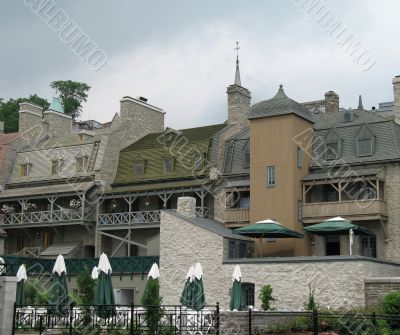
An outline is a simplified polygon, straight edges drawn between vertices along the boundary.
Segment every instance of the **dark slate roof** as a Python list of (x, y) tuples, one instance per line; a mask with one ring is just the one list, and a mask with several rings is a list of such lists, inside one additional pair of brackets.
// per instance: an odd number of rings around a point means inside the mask
[(250, 136), (250, 128), (246, 128), (241, 131), (230, 138), (226, 141), (224, 158), (223, 171), (223, 175), (248, 175), (251, 170), (248, 168), (244, 168), (243, 162), (244, 158), (244, 150), (249, 140)]
[(275, 116), (285, 115), (290, 114), (294, 114), (298, 116), (311, 122), (314, 122), (314, 118), (312, 113), (306, 107), (299, 103), (289, 98), (285, 93), (281, 85), (276, 95), (272, 98), (268, 100), (262, 101), (252, 106), (249, 115), (249, 119), (261, 118)]
[[(376, 112), (371, 112), (363, 110), (352, 110), (350, 111), (341, 111), (338, 113), (330, 113), (320, 114), (315, 116), (316, 123), (314, 125), (315, 133), (313, 149), (313, 159), (311, 165), (312, 167), (331, 166), (338, 164), (338, 160), (326, 160), (324, 144), (329, 134), (336, 133), (340, 141), (341, 150), (339, 157), (341, 164), (362, 164), (393, 160), (400, 160), (400, 126), (391, 119), (385, 117)], [(374, 138), (374, 153), (370, 156), (359, 157), (357, 151), (357, 137), (363, 128), (367, 128)], [(343, 114), (347, 112), (353, 113), (352, 121), (344, 121)]]
[(204, 218), (194, 217), (187, 217), (171, 211), (168, 211), (169, 214), (174, 215), (190, 223), (221, 236), (225, 238), (232, 239), (247, 241), (251, 242), (253, 239), (233, 233), (232, 229), (227, 228), (221, 223), (217, 221)]

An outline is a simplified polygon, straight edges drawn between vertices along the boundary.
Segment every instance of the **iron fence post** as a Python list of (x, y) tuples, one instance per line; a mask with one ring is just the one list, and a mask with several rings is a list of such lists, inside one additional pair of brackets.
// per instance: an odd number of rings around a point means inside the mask
[(13, 314), (12, 329), (12, 335), (16, 334), (15, 333), (16, 317), (16, 302), (14, 302), (13, 309)]
[(40, 315), (39, 318), (39, 334), (42, 335), (44, 330), (43, 327), (43, 315)]
[(131, 305), (131, 311), (130, 316), (131, 320), (130, 325), (130, 335), (133, 335), (133, 331), (134, 325), (133, 326), (134, 319), (133, 321), (134, 317), (134, 302), (132, 302)]
[(220, 311), (219, 302), (217, 302), (216, 305), (216, 323), (215, 325), (216, 335), (219, 335), (220, 333)]
[(313, 335), (318, 335), (318, 313), (317, 309), (314, 309), (312, 313), (313, 329)]
[(249, 308), (248, 319), (248, 327), (249, 335), (252, 335), (252, 310), (253, 309)]
[(73, 329), (73, 303), (71, 303), (70, 306), (69, 323), (69, 335), (72, 335)]
[(179, 306), (179, 312), (180, 310), (179, 315), (179, 334), (181, 335), (182, 333), (182, 308), (183, 307)]
[(376, 314), (375, 310), (372, 314), (372, 322), (374, 329), (374, 335), (377, 335), (377, 323)]

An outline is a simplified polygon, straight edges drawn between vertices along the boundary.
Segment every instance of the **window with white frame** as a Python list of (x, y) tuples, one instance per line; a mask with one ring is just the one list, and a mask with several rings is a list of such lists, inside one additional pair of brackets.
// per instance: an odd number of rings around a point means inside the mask
[(276, 173), (275, 166), (267, 166), (266, 175), (266, 181), (267, 187), (275, 187), (276, 185)]

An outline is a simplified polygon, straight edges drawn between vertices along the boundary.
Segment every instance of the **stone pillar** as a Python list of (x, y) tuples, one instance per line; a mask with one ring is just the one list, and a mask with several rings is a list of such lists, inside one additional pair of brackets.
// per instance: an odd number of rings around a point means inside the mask
[(0, 334), (11, 334), (12, 332), (13, 312), (14, 304), (16, 297), (16, 287), (17, 281), (16, 277), (0, 276)]
[(400, 124), (400, 75), (399, 75), (395, 77), (394, 77), (392, 81), (393, 85), (394, 101), (395, 121), (396, 123)]
[(325, 93), (325, 111), (328, 113), (335, 113), (339, 112), (339, 95), (337, 94), (333, 91), (329, 91)]
[(196, 199), (192, 197), (180, 197), (179, 199), (178, 197), (177, 209), (177, 213), (183, 216), (190, 217), (195, 217), (196, 215)]

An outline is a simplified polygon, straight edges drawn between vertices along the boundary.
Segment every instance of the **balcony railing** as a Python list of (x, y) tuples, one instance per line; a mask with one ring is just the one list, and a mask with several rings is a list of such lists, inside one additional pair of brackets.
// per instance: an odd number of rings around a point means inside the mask
[(250, 220), (250, 212), (249, 208), (229, 208), (231, 209), (226, 209), (225, 214), (225, 223), (232, 223), (249, 222)]
[[(160, 222), (160, 218), (161, 210), (155, 210), (153, 211), (143, 211), (133, 212), (113, 213), (99, 214), (98, 219), (98, 225), (127, 225), (156, 224)], [(213, 213), (211, 209), (206, 207), (196, 207), (196, 216), (199, 217), (212, 218)], [(168, 211), (176, 212), (176, 209), (169, 209)]]
[(62, 222), (81, 221), (87, 218), (88, 211), (86, 211), (84, 216), (81, 209), (62, 209), (60, 210), (47, 211), (27, 212), (23, 213), (3, 214), (0, 215), (0, 224), (32, 224), (47, 223)]
[(303, 204), (303, 220), (307, 221), (307, 219), (329, 218), (337, 216), (358, 217), (362, 218), (364, 217), (387, 216), (387, 206), (386, 201), (374, 199), (372, 200), (362, 200), (348, 201), (334, 202), (312, 203)]

